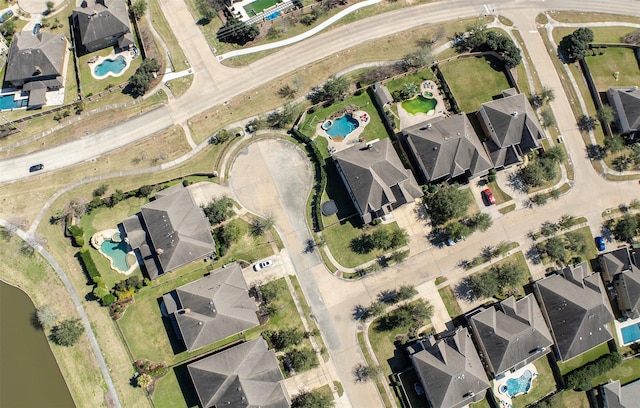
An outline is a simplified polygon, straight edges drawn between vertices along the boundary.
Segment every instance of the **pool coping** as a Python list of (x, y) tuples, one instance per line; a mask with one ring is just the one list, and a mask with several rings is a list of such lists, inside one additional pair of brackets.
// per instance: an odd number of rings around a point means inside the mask
[[(522, 395), (528, 394), (534, 386), (533, 380), (539, 375), (538, 371), (533, 361), (525, 366), (515, 371), (510, 373), (506, 373), (501, 379), (495, 379), (493, 382), (493, 391), (496, 399), (500, 401), (500, 407), (512, 407), (512, 399)], [(524, 393), (520, 393), (513, 397), (509, 397), (509, 395), (500, 393), (499, 390), (502, 385), (506, 384), (508, 379), (521, 377), (525, 370), (529, 370), (532, 374), (532, 379), (531, 385), (528, 392)]]
[[(328, 140), (328, 145), (331, 152), (336, 152), (347, 148), (354, 144), (359, 143), (361, 135), (371, 119), (371, 113), (361, 109), (350, 112), (350, 113), (358, 122), (358, 127), (351, 132), (340, 141), (334, 141), (332, 137), (321, 127), (328, 120), (334, 121), (339, 118), (340, 118), (349, 113), (349, 112), (345, 112), (344, 114), (334, 118), (334, 117), (325, 118), (316, 125), (316, 136), (321, 136)], [(363, 114), (370, 118), (365, 121), (362, 119)]]
[[(101, 80), (108, 78), (110, 76), (116, 78), (122, 76), (129, 68), (133, 59), (134, 50), (127, 50), (116, 53), (114, 48), (107, 56), (98, 56), (96, 60), (92, 62), (88, 62), (91, 74), (94, 79)], [(100, 64), (106, 60), (114, 60), (120, 56), (122, 56), (125, 60), (126, 66), (117, 74), (110, 72), (106, 73), (105, 75), (99, 76), (95, 74), (95, 70), (96, 66)]]
[(640, 339), (625, 343), (622, 334), (621, 329), (631, 326), (635, 324), (640, 324), (640, 318), (633, 319), (628, 319), (622, 322), (618, 320), (613, 320), (616, 334), (618, 338), (618, 343), (622, 346), (628, 346), (632, 344), (636, 343), (640, 341)]
[(127, 255), (132, 254), (137, 261), (132, 265), (130, 265), (128, 271), (122, 271), (115, 266), (112, 258), (103, 252), (101, 248), (102, 243), (107, 239), (111, 240), (112, 236), (116, 233), (120, 233), (119, 229), (109, 229), (95, 232), (90, 240), (91, 245), (104, 257), (109, 260), (110, 265), (111, 269), (112, 269), (120, 274), (127, 276), (131, 275), (138, 267), (137, 259), (134, 252), (132, 251), (127, 252)]

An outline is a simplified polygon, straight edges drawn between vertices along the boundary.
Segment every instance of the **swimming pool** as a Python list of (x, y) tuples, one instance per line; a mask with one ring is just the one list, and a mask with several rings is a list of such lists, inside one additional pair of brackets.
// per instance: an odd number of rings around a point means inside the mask
[(102, 62), (95, 67), (94, 70), (95, 75), (101, 77), (111, 73), (112, 74), (117, 75), (121, 73), (127, 65), (124, 56), (119, 56), (114, 59), (107, 59)]
[(101, 245), (100, 248), (103, 254), (104, 254), (111, 259), (113, 267), (117, 268), (120, 272), (127, 272), (129, 268), (126, 258), (127, 258), (127, 254), (130, 250), (129, 245), (124, 241), (118, 242), (114, 242), (109, 239), (105, 239)]
[(353, 118), (351, 114), (347, 114), (335, 120), (334, 119), (332, 124), (329, 128), (324, 130), (333, 138), (336, 137), (345, 137), (359, 127), (359, 123), (357, 119)]
[(622, 334), (623, 340), (623, 344), (627, 344), (635, 342), (640, 340), (640, 324), (637, 323), (632, 325), (624, 327), (620, 329)]
[(19, 108), (27, 106), (27, 99), (15, 100), (15, 94), (6, 95), (0, 96), (0, 110), (7, 110)]
[(505, 384), (500, 387), (500, 392), (505, 393), (510, 397), (514, 397), (519, 394), (526, 393), (530, 390), (532, 382), (533, 375), (530, 370), (525, 370), (521, 376), (516, 378), (511, 378), (507, 380)]
[(431, 115), (435, 112), (437, 101), (432, 98), (426, 98), (420, 94), (417, 98), (402, 102), (402, 106), (407, 112), (411, 114), (424, 113)]

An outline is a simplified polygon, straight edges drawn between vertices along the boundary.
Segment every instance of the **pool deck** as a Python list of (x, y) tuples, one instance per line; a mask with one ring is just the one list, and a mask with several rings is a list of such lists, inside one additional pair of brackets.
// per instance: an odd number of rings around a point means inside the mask
[[(511, 373), (506, 374), (504, 377), (498, 380), (494, 380), (493, 387), (493, 392), (501, 407), (508, 408), (512, 408), (512, 398), (505, 394), (499, 392), (500, 387), (506, 384), (507, 381), (512, 378), (517, 378), (523, 375), (523, 373), (527, 370), (531, 371), (532, 375), (532, 382), (531, 386), (529, 390), (531, 390), (535, 385), (533, 381), (538, 376), (538, 372), (534, 364), (531, 363)], [(517, 396), (513, 397), (517, 399)]]
[[(88, 63), (92, 77), (95, 79), (100, 80), (104, 79), (110, 76), (114, 77), (118, 77), (123, 75), (127, 71), (130, 66), (133, 59), (134, 54), (134, 50), (126, 50), (116, 53), (115, 48), (106, 56), (99, 56), (93, 61)], [(124, 57), (126, 65), (125, 66), (120, 73), (116, 74), (112, 72), (109, 72), (104, 75), (100, 76), (95, 74), (95, 67), (103, 62), (108, 59), (113, 60), (120, 56)]]
[(619, 344), (623, 346), (627, 346), (636, 342), (640, 341), (640, 339), (633, 341), (625, 343), (622, 334), (621, 329), (630, 326), (637, 324), (640, 324), (640, 317), (635, 319), (628, 319), (622, 322), (615, 320), (614, 321), (615, 332), (618, 339)]
[[(328, 147), (331, 152), (336, 152), (347, 148), (354, 144), (359, 143), (360, 136), (363, 132), (370, 120), (371, 114), (363, 110), (357, 110), (350, 113), (358, 122), (359, 126), (345, 137), (338, 140), (334, 140), (322, 127), (323, 123), (331, 118), (324, 119), (316, 125), (316, 135), (326, 138), (328, 141)], [(367, 119), (365, 121), (365, 114)]]
[(110, 267), (115, 271), (126, 276), (128, 276), (134, 271), (138, 268), (138, 264), (135, 255), (132, 251), (128, 252), (127, 255), (133, 255), (136, 262), (132, 265), (131, 265), (127, 271), (122, 271), (114, 266), (112, 258), (107, 255), (102, 251), (101, 246), (104, 241), (108, 239), (111, 240), (111, 237), (116, 233), (120, 233), (119, 229), (109, 229), (96, 232), (91, 238), (90, 242), (93, 247), (100, 252), (101, 255), (108, 259), (110, 263)]
[(410, 114), (403, 108), (401, 103), (396, 104), (398, 111), (398, 116), (400, 120), (400, 128), (403, 129), (423, 122), (427, 120), (433, 119), (447, 114), (444, 101), (443, 96), (433, 80), (422, 81), (420, 88), (420, 95), (430, 91), (433, 95), (429, 97), (435, 99), (437, 103), (433, 113), (431, 114), (424, 113)]

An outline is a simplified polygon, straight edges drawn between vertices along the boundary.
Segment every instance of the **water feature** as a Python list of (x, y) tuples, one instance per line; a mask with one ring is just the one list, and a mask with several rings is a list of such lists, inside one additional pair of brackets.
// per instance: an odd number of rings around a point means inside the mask
[(75, 405), (45, 336), (42, 330), (34, 328), (31, 322), (35, 309), (34, 305), (26, 294), (19, 289), (0, 281), (0, 319), (2, 326), (0, 333), (0, 352), (3, 358), (0, 366), (0, 407), (74, 407)]
[(437, 103), (436, 99), (430, 98), (426, 98), (420, 94), (418, 97), (407, 101), (402, 102), (402, 108), (406, 110), (409, 114), (425, 113), (428, 115), (432, 115), (435, 111)]
[(638, 323), (632, 325), (624, 327), (620, 329), (622, 334), (623, 340), (623, 344), (627, 344), (635, 342), (640, 340), (640, 324)]
[(100, 247), (102, 253), (111, 259), (113, 266), (122, 272), (126, 272), (129, 268), (126, 258), (127, 258), (127, 254), (130, 250), (128, 243), (124, 241), (115, 242), (110, 239), (105, 239)]
[[(526, 393), (530, 390), (533, 376), (531, 370), (525, 370), (521, 376), (516, 378), (512, 378), (508, 379), (503, 387), (506, 387), (506, 394), (512, 398), (519, 394)], [(505, 389), (501, 387), (501, 392)]]
[(106, 59), (95, 67), (94, 72), (96, 76), (101, 77), (110, 74), (118, 75), (124, 70), (127, 65), (124, 56), (119, 56), (114, 59)]
[(0, 110), (9, 110), (23, 107), (27, 106), (27, 99), (22, 99), (16, 100), (14, 94), (10, 94), (8, 95), (4, 95), (0, 96)]
[(359, 127), (359, 123), (357, 119), (353, 118), (351, 114), (347, 114), (343, 116), (334, 120), (332, 125), (327, 129), (324, 130), (333, 138), (336, 137), (345, 137), (357, 128)]

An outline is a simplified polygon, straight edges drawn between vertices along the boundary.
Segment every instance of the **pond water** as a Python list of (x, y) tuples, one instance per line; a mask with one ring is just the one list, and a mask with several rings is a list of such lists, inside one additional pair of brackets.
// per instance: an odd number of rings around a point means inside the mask
[(34, 305), (26, 294), (19, 289), (0, 281), (0, 353), (2, 362), (0, 366), (0, 407), (76, 407), (42, 330), (34, 328), (31, 322), (35, 309)]

